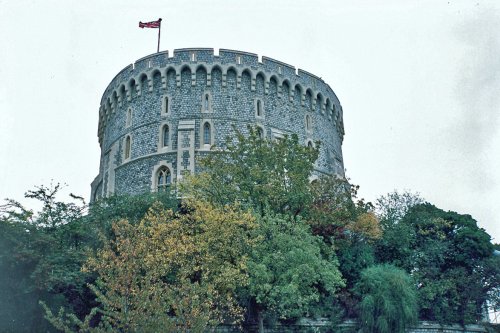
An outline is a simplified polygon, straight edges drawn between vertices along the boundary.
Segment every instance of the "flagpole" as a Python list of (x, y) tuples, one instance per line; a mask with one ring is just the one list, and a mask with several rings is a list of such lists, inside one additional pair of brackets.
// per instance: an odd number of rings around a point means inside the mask
[(159, 25), (158, 36), (158, 40), (157, 53), (159, 52), (160, 42), (160, 37), (161, 27), (161, 23), (162, 19), (160, 17), (159, 19)]

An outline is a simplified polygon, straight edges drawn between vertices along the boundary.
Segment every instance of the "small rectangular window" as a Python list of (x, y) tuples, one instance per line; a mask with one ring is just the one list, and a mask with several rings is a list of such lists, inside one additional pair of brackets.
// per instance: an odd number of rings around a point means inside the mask
[(239, 56), (236, 56), (236, 60), (237, 64), (241, 64), (241, 56), (237, 55)]

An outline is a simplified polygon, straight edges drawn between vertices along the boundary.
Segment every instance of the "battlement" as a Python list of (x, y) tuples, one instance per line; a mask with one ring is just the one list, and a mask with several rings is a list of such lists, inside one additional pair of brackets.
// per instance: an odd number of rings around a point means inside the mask
[[(218, 64), (222, 66), (234, 65), (240, 68), (248, 68), (254, 71), (261, 71), (265, 73), (270, 73), (265, 77), (269, 77), (273, 74), (287, 78), (290, 83), (298, 81), (303, 85), (314, 86), (325, 85), (329, 87), (321, 78), (311, 73), (291, 65), (263, 55), (260, 63), (258, 54), (243, 51), (224, 49), (219, 49), (218, 55), (215, 55), (213, 48), (183, 48), (173, 50), (173, 56), (170, 58), (168, 50), (148, 55), (137, 60), (124, 68), (113, 78), (108, 86), (105, 90), (101, 99), (101, 106), (105, 103), (106, 97), (116, 89), (120, 83), (127, 81), (134, 76), (138, 76), (143, 72), (148, 72), (155, 68), (165, 68), (170, 65), (177, 66), (183, 64), (188, 64), (193, 65), (200, 64), (211, 65)], [(334, 95), (333, 91), (330, 87), (329, 92)]]
[(190, 86), (196, 86), (198, 71), (205, 72), (207, 86), (211, 85), (213, 72), (221, 72), (221, 86), (227, 89), (228, 77), (236, 77), (236, 89), (241, 89), (244, 84), (254, 93), (258, 85), (262, 85), (264, 94), (268, 95), (272, 86), (278, 97), (298, 107), (307, 108), (312, 111), (317, 111), (325, 120), (334, 121), (339, 128), (338, 132), (343, 133), (342, 109), (339, 100), (329, 85), (321, 78), (309, 72), (280, 61), (264, 56), (260, 62), (257, 54), (236, 50), (222, 49), (216, 54), (213, 48), (185, 48), (174, 50), (171, 57), (168, 51), (151, 54), (141, 58), (124, 68), (113, 78), (102, 96), (99, 111), (99, 124), (98, 133), (99, 141), (102, 145), (103, 136), (108, 120), (117, 108), (137, 97), (153, 91), (154, 86), (161, 85), (160, 90), (167, 92), (167, 74), (173, 72), (175, 79), (175, 86), (180, 87), (183, 81), (181, 77), (189, 77)]

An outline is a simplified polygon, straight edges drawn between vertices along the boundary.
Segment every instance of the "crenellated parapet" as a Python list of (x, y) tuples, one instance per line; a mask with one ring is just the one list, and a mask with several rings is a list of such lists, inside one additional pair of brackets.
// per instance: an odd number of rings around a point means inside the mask
[(161, 80), (161, 89), (167, 90), (167, 74), (173, 72), (175, 76), (177, 86), (181, 86), (181, 74), (184, 70), (191, 74), (191, 85), (195, 87), (197, 74), (200, 70), (206, 73), (207, 86), (211, 86), (211, 78), (213, 70), (220, 70), (222, 74), (222, 87), (227, 87), (227, 78), (228, 72), (233, 71), (236, 75), (236, 88), (241, 89), (242, 75), (247, 74), (251, 77), (251, 91), (255, 91), (256, 82), (259, 77), (264, 81), (265, 94), (269, 94), (269, 86), (274, 83), (277, 88), (277, 96), (291, 102), (298, 101), (302, 107), (308, 107), (332, 121), (343, 135), (343, 125), (342, 108), (337, 97), (329, 85), (319, 77), (306, 71), (274, 59), (263, 56), (260, 62), (257, 54), (220, 48), (218, 56), (214, 54), (214, 48), (187, 48), (174, 50), (173, 54), (170, 58), (168, 51), (148, 55), (125, 67), (113, 78), (103, 94), (100, 104), (98, 134), (100, 144), (102, 145), (104, 130), (110, 117), (124, 100), (131, 101), (131, 99), (153, 91), (154, 76), (159, 76)]

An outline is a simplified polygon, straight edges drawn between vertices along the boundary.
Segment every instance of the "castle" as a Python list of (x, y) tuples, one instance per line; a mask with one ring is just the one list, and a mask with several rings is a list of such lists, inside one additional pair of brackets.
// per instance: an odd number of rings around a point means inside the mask
[(213, 147), (223, 147), (226, 138), (234, 135), (233, 126), (243, 133), (247, 133), (247, 125), (254, 126), (262, 137), (276, 139), (295, 132), (304, 145), (314, 145), (316, 141), (321, 141), (320, 154), (315, 166), (315, 175), (326, 174), (344, 177), (344, 168), (341, 148), (344, 134), (342, 108), (338, 99), (330, 86), (317, 76), (279, 61), (245, 52), (220, 49), (217, 56), (211, 48), (175, 49), (171, 58), (167, 51), (149, 55), (122, 69), (113, 79), (106, 89), (100, 102), (98, 135), (101, 152), (99, 173), (91, 185), (91, 201), (114, 194), (135, 194), (162, 189), (179, 180), (187, 173), (197, 172), (197, 157), (210, 153)]

